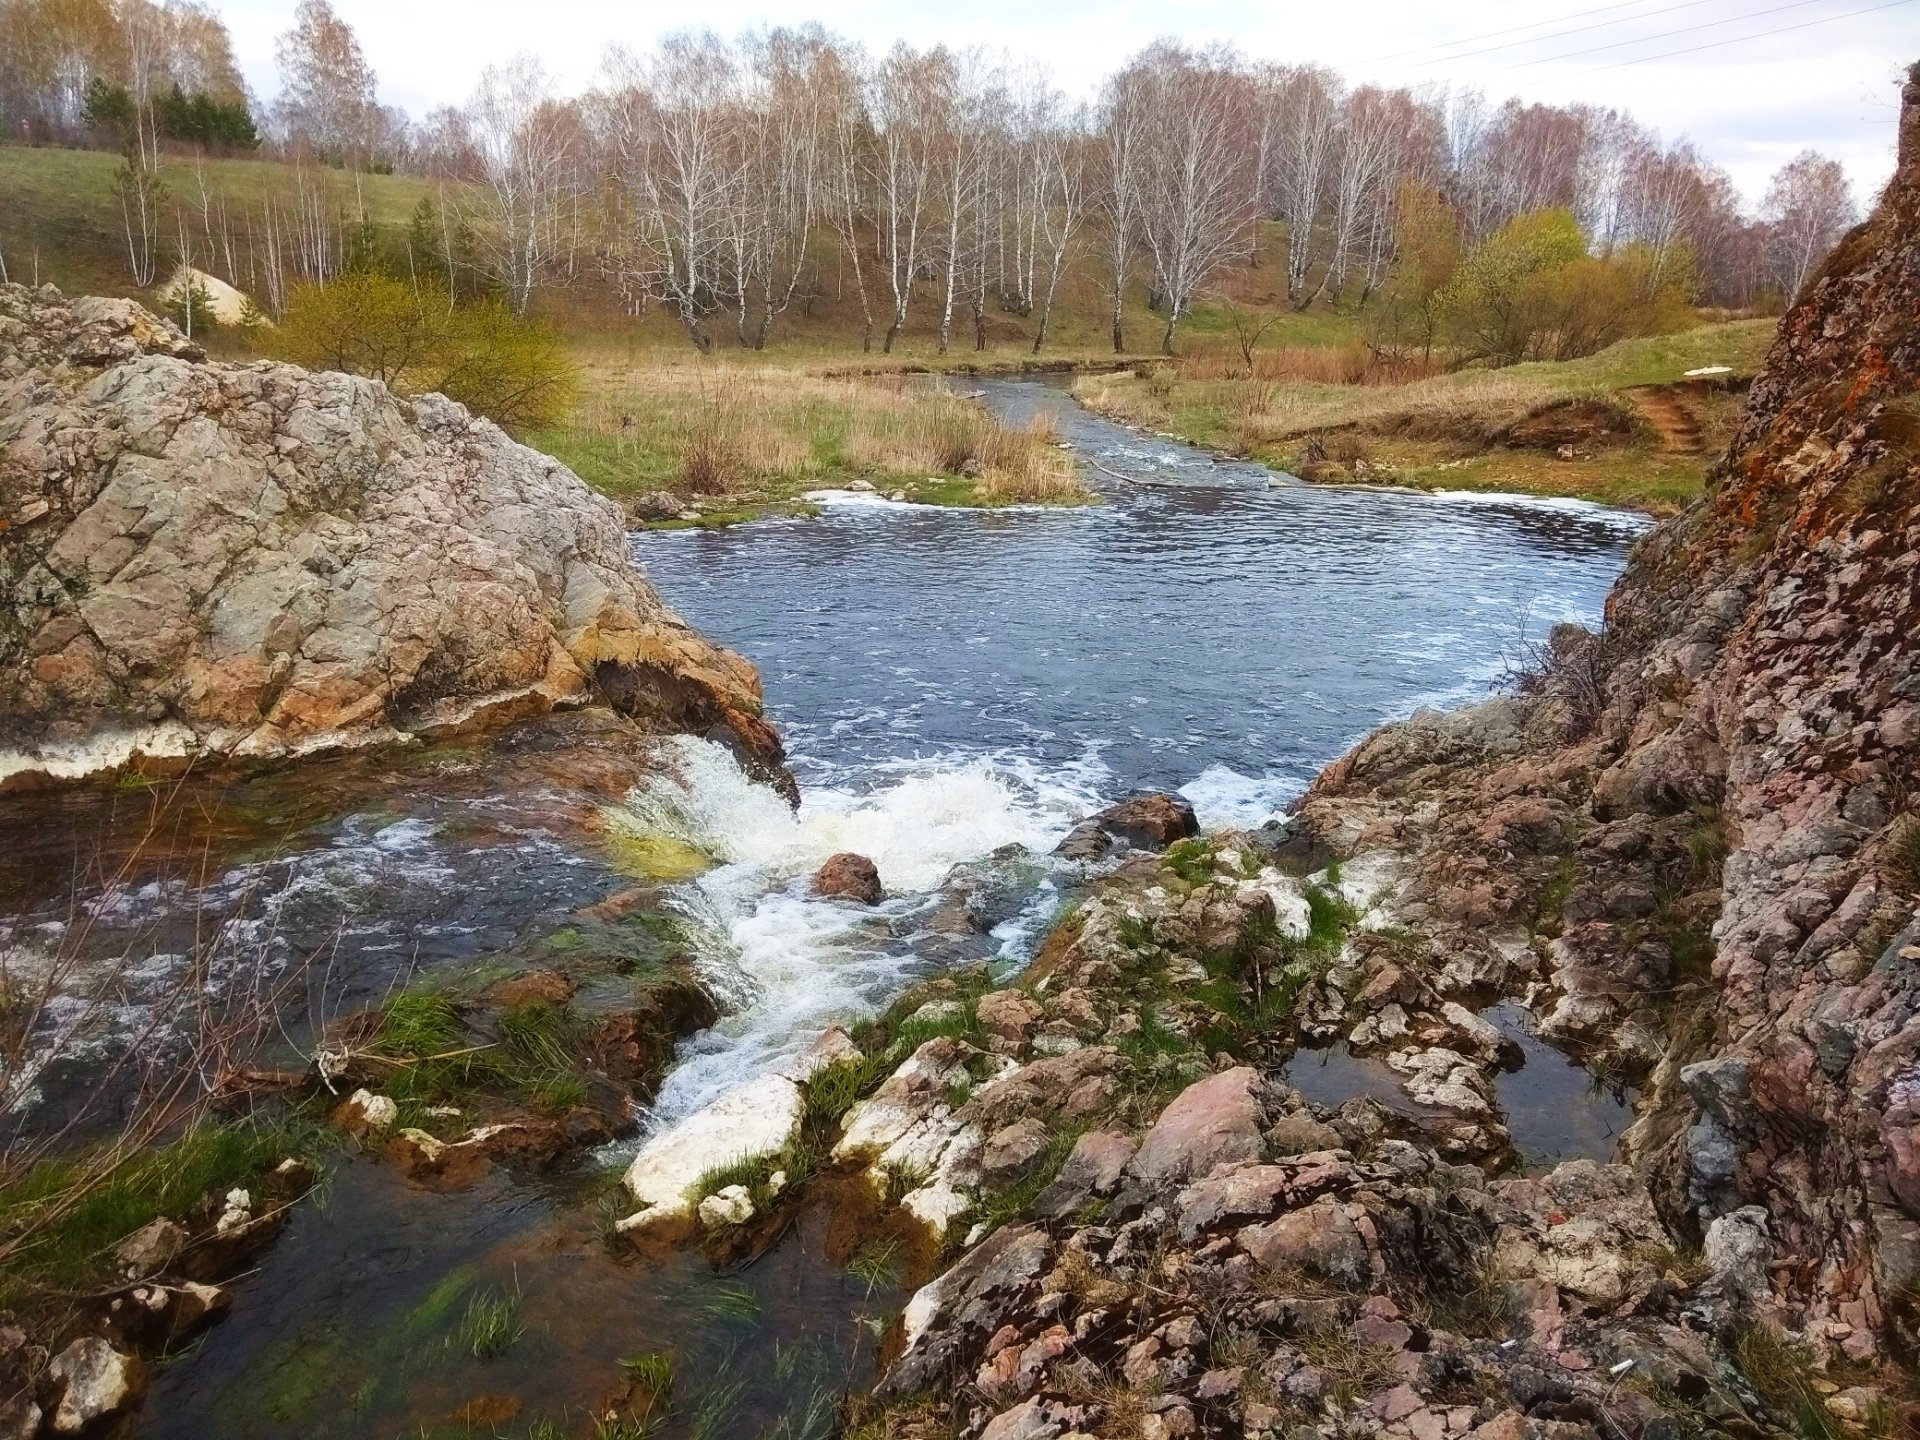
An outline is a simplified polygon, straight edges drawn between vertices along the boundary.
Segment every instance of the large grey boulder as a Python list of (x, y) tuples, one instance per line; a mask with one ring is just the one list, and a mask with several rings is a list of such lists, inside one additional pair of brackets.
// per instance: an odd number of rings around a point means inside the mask
[(377, 381), (274, 363), (217, 364), (136, 304), (0, 285), (0, 662), (0, 783), (19, 774), (79, 774), (120, 763), (134, 753), (272, 757), (464, 726), (598, 698), (658, 729), (717, 733), (772, 779), (782, 779), (778, 739), (762, 718), (758, 676), (747, 660), (707, 642), (662, 602), (632, 563), (619, 513), (568, 470), (440, 395), (401, 399)]

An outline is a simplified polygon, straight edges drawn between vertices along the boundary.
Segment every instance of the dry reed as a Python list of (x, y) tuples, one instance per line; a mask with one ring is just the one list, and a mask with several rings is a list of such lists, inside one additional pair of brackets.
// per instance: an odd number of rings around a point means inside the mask
[(1071, 501), (1086, 497), (1075, 465), (1063, 449), (1050, 417), (1018, 430), (1001, 424), (977, 401), (937, 388), (918, 376), (818, 376), (770, 366), (665, 364), (594, 376), (571, 424), (535, 437), (602, 488), (614, 491), (661, 487), (708, 495), (800, 489), (867, 477), (885, 488), (964, 476), (975, 481), (979, 498), (991, 501)]

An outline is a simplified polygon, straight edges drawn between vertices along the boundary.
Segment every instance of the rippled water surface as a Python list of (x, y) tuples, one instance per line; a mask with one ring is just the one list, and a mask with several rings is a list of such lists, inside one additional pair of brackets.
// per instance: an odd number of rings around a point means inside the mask
[[(1388, 718), (1480, 698), (1555, 622), (1594, 622), (1642, 520), (1581, 503), (1315, 487), (1102, 421), (1041, 382), (986, 382), (984, 399), (1017, 424), (1046, 408), (1102, 495), (1101, 505), (980, 512), (888, 503), (872, 495), (830, 495), (819, 519), (637, 535), (635, 553), (661, 591), (701, 629), (755, 659), (806, 795), (799, 817), (786, 817), (709, 746), (687, 742), (686, 785), (635, 797), (642, 818), (728, 862), (688, 887), (682, 903), (713, 938), (709, 969), (740, 1002), (718, 1028), (688, 1044), (655, 1109), (656, 1124), (681, 1116), (837, 1019), (880, 1005), (923, 960), (912, 926), (916, 902), (949, 866), (1013, 843), (1043, 853), (1080, 815), (1130, 789), (1180, 789), (1207, 826), (1254, 826), (1272, 817), (1352, 741)], [(890, 892), (886, 925), (849, 923), (843, 908), (810, 899), (804, 882), (812, 867), (840, 848), (872, 856)], [(1043, 874), (1025, 911), (998, 934), (1000, 955), (1017, 962), (1054, 906)]]
[(1102, 795), (1140, 786), (1183, 788), (1214, 822), (1262, 820), (1361, 733), (1388, 718), (1481, 697), (1518, 652), (1520, 639), (1562, 620), (1594, 621), (1640, 521), (1580, 504), (1277, 484), (1263, 467), (1215, 463), (1187, 446), (1142, 436), (1084, 413), (1058, 390), (1033, 382), (988, 382), (988, 400), (1015, 420), (1048, 407), (1106, 495), (1099, 507), (983, 513), (878, 504), (834, 504), (820, 520), (639, 536), (635, 551), (657, 585), (694, 623), (755, 659), (805, 782), (868, 785), (904, 761), (989, 756), (1014, 772), (1070, 781)]

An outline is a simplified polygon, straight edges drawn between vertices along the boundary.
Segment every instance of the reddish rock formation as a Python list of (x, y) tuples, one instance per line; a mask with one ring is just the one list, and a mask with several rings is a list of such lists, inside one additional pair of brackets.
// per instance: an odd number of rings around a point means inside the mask
[[(1630, 1142), (1669, 1221), (1696, 1235), (1743, 1205), (1763, 1206), (1776, 1254), (1774, 1302), (1811, 1338), (1865, 1356), (1893, 1329), (1914, 1340), (1920, 1268), (1920, 635), (1920, 65), (1906, 82), (1897, 171), (1873, 216), (1843, 240), (1788, 313), (1729, 453), (1712, 472), (1707, 498), (1644, 540), (1609, 603), (1605, 635), (1559, 634), (1530, 702), (1414, 721), (1376, 735), (1320, 779), (1301, 808), (1307, 828), (1335, 850), (1396, 849), (1419, 856), (1409, 905), (1441, 950), (1476, 956), (1494, 976), (1527, 964), (1525, 931), (1544, 935), (1546, 975), (1558, 993), (1547, 1028), (1647, 1078), (1654, 1098)], [(1488, 937), (1505, 928), (1521, 945), (1496, 957)]]

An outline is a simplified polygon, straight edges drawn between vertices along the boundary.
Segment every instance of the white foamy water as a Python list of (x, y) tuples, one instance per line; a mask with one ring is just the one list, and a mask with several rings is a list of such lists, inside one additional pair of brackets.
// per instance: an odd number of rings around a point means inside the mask
[(1304, 789), (1296, 776), (1272, 774), (1250, 777), (1222, 764), (1212, 764), (1178, 790), (1189, 801), (1203, 830), (1258, 828), (1281, 813)]
[[(1073, 774), (1044, 776), (1020, 763), (989, 757), (899, 761), (877, 770), (875, 787), (864, 793), (832, 786), (808, 789), (798, 812), (744, 774), (728, 750), (710, 742), (683, 736), (663, 743), (663, 772), (628, 798), (615, 820), (699, 847), (721, 863), (678, 891), (674, 900), (692, 923), (702, 973), (731, 1011), (717, 1025), (686, 1042), (653, 1107), (655, 1125), (678, 1119), (780, 1058), (799, 1052), (827, 1026), (869, 1015), (903, 984), (915, 962), (903, 936), (953, 867), (1013, 844), (1044, 855), (1097, 799)], [(889, 897), (874, 908), (813, 898), (809, 878), (826, 858), (847, 850), (873, 859)]]

